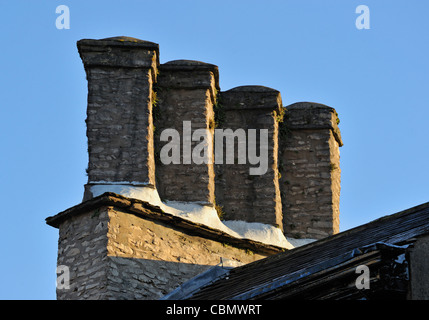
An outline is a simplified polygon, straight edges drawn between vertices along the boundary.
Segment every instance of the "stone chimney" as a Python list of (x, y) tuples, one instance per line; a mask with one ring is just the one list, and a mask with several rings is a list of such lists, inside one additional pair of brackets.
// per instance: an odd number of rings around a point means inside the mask
[(283, 220), (284, 231), (287, 236), (295, 238), (308, 238), (319, 239), (339, 232), (339, 211), (341, 170), (339, 149), (343, 144), (338, 126), (339, 120), (335, 109), (318, 103), (302, 102), (287, 106), (284, 121), (280, 126), (279, 170), (281, 175), (280, 188), (282, 194)]
[[(342, 144), (337, 115), (334, 109), (320, 104), (303, 102), (283, 108), (280, 92), (263, 86), (242, 86), (220, 93), (218, 66), (197, 61), (177, 60), (160, 65), (158, 44), (127, 37), (116, 37), (98, 40), (86, 39), (78, 41), (77, 46), (86, 72), (88, 84), (87, 127), (89, 162), (83, 202), (46, 220), (49, 225), (59, 229), (58, 254), (58, 267), (64, 271), (64, 285), (57, 289), (57, 299), (158, 299), (181, 284), (213, 266), (223, 268), (227, 262), (249, 263), (293, 247), (282, 234), (290, 237), (319, 239), (338, 232), (340, 183), (339, 148)], [(219, 206), (223, 212), (224, 224), (218, 219)], [(230, 220), (268, 224), (236, 223)]]
[(219, 85), (219, 75), (217, 66), (197, 61), (181, 60), (174, 60), (159, 66), (160, 72), (157, 87), (157, 103), (155, 111), (157, 173), (157, 188), (161, 199), (170, 201), (191, 202), (214, 206), (214, 194), (213, 138), (214, 128), (214, 117), (213, 106), (216, 102)]
[(278, 122), (281, 115), (282, 102), (280, 93), (273, 89), (261, 86), (241, 86), (221, 93), (220, 106), (216, 109), (219, 128), (215, 130), (216, 191), (217, 204), (223, 207), (225, 220), (238, 220), (264, 223), (277, 226), (282, 229), (282, 211), (278, 178)]
[(159, 61), (159, 44), (127, 37), (115, 37), (98, 40), (86, 39), (78, 41), (77, 46), (86, 71), (88, 86), (87, 127), (89, 165), (87, 170), (88, 176), (88, 183), (85, 187), (84, 200), (92, 198), (93, 192), (92, 186), (107, 184), (112, 185), (148, 186), (153, 188), (155, 184), (155, 169), (153, 139), (152, 107), (153, 101), (153, 84), (156, 80)]

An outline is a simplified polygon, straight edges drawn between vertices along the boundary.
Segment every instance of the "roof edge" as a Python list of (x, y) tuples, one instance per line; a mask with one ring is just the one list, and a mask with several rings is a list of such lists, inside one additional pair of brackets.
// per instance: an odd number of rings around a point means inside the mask
[(57, 214), (46, 218), (45, 220), (48, 225), (57, 228), (65, 221), (76, 216), (103, 206), (112, 206), (124, 209), (129, 213), (145, 219), (160, 221), (169, 225), (174, 226), (187, 231), (191, 231), (192, 233), (214, 241), (228, 243), (238, 248), (251, 250), (257, 253), (272, 255), (278, 253), (283, 252), (288, 249), (248, 239), (243, 239), (234, 237), (220, 230), (215, 229), (202, 224), (190, 221), (163, 211), (160, 207), (152, 205), (147, 202), (141, 200), (130, 198), (111, 192), (107, 192), (103, 194), (81, 203)]
[(319, 240), (300, 246), (290, 250), (290, 252), (294, 251), (295, 252), (299, 250), (305, 250), (310, 247), (323, 245), (324, 243), (332, 241), (333, 239), (345, 237), (352, 235), (361, 231), (373, 225), (382, 223), (388, 220), (398, 218), (396, 217), (412, 214), (419, 211), (429, 208), (429, 202), (427, 202), (422, 204), (388, 215), (383, 216), (377, 219), (370, 221), (366, 223), (346, 230)]

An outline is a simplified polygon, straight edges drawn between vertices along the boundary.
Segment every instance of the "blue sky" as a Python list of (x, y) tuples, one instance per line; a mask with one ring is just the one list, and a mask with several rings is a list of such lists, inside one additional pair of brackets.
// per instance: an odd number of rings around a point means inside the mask
[[(345, 145), (341, 149), (342, 189), (341, 198), (341, 231), (428, 201), (429, 160), (429, 18), (429, 2), (418, 0), (402, 1), (392, 0), (342, 1), (338, 0), (196, 1), (140, 1), (4, 0), (0, 2), (1, 64), (0, 144), (2, 148), (0, 160), (0, 186), (2, 230), (0, 236), (3, 251), (0, 266), (0, 299), (55, 299), (55, 276), (58, 230), (46, 225), (44, 219), (81, 202), (86, 181), (87, 153), (85, 126), (87, 87), (84, 70), (76, 48), (76, 41), (83, 38), (101, 38), (124, 35), (159, 43), (161, 63), (177, 59), (198, 60), (219, 65), (221, 90), (243, 85), (264, 85), (281, 91), (284, 106), (299, 101), (311, 101), (326, 104), (336, 109), (341, 119), (340, 127)], [(355, 25), (357, 5), (366, 4), (370, 10), (370, 30), (358, 30)], [(70, 10), (70, 30), (57, 30), (55, 23), (58, 14), (54, 11), (58, 5), (67, 5)]]

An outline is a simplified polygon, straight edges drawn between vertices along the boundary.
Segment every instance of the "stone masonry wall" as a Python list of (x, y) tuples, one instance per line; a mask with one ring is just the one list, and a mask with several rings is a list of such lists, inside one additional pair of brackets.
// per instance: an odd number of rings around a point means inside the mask
[(70, 289), (57, 289), (57, 300), (102, 299), (107, 295), (107, 270), (106, 265), (108, 260), (107, 251), (107, 246), (108, 240), (106, 231), (108, 226), (108, 211), (106, 206), (89, 212), (86, 214), (70, 218), (63, 222), (59, 228), (58, 255), (57, 265), (69, 267), (70, 277)]
[(124, 37), (119, 37), (99, 40), (80, 40), (77, 45), (87, 74), (88, 86), (87, 130), (88, 142), (89, 163), (87, 171), (88, 175), (88, 184), (103, 182), (125, 182), (137, 184), (155, 184), (155, 169), (153, 143), (153, 127), (152, 116), (153, 92), (152, 88), (156, 78), (159, 55), (157, 44), (145, 41)]
[(215, 265), (219, 264), (221, 257), (243, 263), (248, 263), (266, 257), (266, 254), (260, 254), (225, 243), (210, 240), (157, 221), (145, 219), (115, 207), (102, 207), (69, 219), (60, 225), (59, 252), (58, 265), (64, 265), (70, 268), (71, 288), (67, 290), (57, 290), (57, 299), (61, 300), (70, 299), (158, 299), (168, 293), (187, 280)]
[[(217, 66), (197, 61), (177, 60), (160, 65), (160, 72), (156, 89), (158, 102), (155, 111), (155, 119), (156, 135), (155, 140), (157, 163), (157, 189), (162, 199), (173, 201), (198, 202), (214, 205), (214, 188), (213, 146), (214, 118), (213, 106), (216, 102), (216, 95), (219, 88), (218, 79), (218, 70)], [(180, 153), (179, 163), (164, 163), (165, 159), (162, 150), (165, 145), (171, 145), (173, 141), (161, 141), (161, 133), (167, 129), (173, 129), (179, 132), (179, 142), (176, 146)], [(192, 141), (192, 134), (198, 129), (204, 129), (206, 133), (206, 161), (199, 163), (193, 155), (194, 149), (203, 139)]]
[(427, 236), (420, 237), (416, 242), (413, 247), (409, 249), (410, 269), (410, 287), (408, 299), (417, 300), (429, 300), (429, 280), (428, 276), (429, 270), (429, 236), (425, 235)]
[(339, 147), (343, 145), (337, 124), (338, 118), (334, 108), (314, 103), (297, 103), (286, 108), (285, 119), (280, 128), (280, 157), (279, 170), (281, 174), (280, 185), (282, 198), (285, 235), (296, 238), (312, 238), (319, 239), (339, 232), (339, 215), (340, 177), (341, 173)]
[[(225, 220), (239, 220), (264, 223), (274, 225), (283, 229), (280, 191), (278, 181), (278, 122), (274, 113), (281, 108), (281, 97), (279, 92), (270, 88), (259, 86), (242, 86), (221, 93), (221, 104), (222, 120), (219, 129), (231, 129), (234, 133), (238, 130), (244, 130), (247, 141), (239, 142), (239, 138), (234, 139), (234, 160), (232, 164), (228, 163), (226, 159), (228, 151), (227, 146), (227, 138), (223, 143), (223, 160), (221, 165), (216, 158), (216, 198), (217, 204), (223, 207), (224, 216)], [(249, 129), (255, 129), (257, 133), (256, 145), (257, 155), (260, 150), (260, 129), (268, 130), (268, 139), (267, 154), (268, 158), (267, 171), (261, 174), (251, 175), (249, 169), (260, 166), (249, 163)], [(245, 163), (240, 164), (238, 159), (240, 156), (239, 152), (240, 144), (244, 144), (244, 151)], [(219, 143), (219, 139), (215, 137), (215, 144)]]

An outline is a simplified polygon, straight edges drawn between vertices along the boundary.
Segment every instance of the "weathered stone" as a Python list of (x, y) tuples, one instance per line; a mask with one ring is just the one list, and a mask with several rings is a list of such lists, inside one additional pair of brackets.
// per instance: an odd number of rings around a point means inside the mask
[[(242, 86), (221, 93), (221, 104), (219, 112), (223, 112), (223, 120), (218, 129), (231, 129), (235, 134), (239, 130), (244, 130), (246, 137), (245, 148), (249, 151), (249, 129), (264, 130), (268, 130), (267, 163), (267, 170), (263, 174), (250, 175), (250, 169), (258, 166), (250, 163), (247, 156), (244, 164), (238, 164), (239, 140), (234, 138), (234, 163), (227, 163), (227, 140), (223, 144), (223, 155), (222, 164), (216, 159), (216, 203), (223, 207), (225, 220), (241, 220), (251, 222), (260, 222), (275, 225), (283, 229), (280, 192), (278, 182), (278, 118), (282, 104), (280, 93), (276, 90), (261, 86)], [(256, 142), (256, 150), (260, 151), (260, 136)], [(215, 139), (215, 144), (220, 140)]]
[(411, 275), (410, 278), (410, 295), (409, 299), (416, 300), (429, 300), (429, 280), (428, 276), (429, 270), (429, 265), (427, 262), (429, 258), (429, 236), (420, 237), (410, 251), (410, 269), (409, 271)]
[[(158, 44), (127, 37), (115, 37), (98, 40), (85, 39), (78, 42), (78, 49), (86, 71), (88, 83), (87, 131), (89, 160), (87, 185), (84, 200), (92, 199), (91, 187), (95, 184), (156, 187), (163, 200), (180, 201), (222, 206), (225, 219), (272, 224), (284, 229), (286, 236), (301, 238), (322, 238), (338, 232), (340, 183), (339, 148), (342, 144), (337, 115), (333, 108), (313, 103), (299, 103), (289, 106), (283, 119), (284, 110), (279, 91), (261, 86), (242, 86), (220, 93), (218, 66), (196, 61), (174, 60), (159, 66)], [(58, 215), (53, 226), (59, 227), (58, 264), (70, 267), (70, 289), (57, 289), (57, 299), (158, 299), (185, 281), (226, 259), (246, 264), (281, 250), (252, 240), (238, 239), (201, 225), (182, 221), (142, 202), (108, 196), (109, 202), (86, 202), (74, 209)], [(164, 129), (175, 129), (180, 135), (180, 164), (162, 164), (160, 152), (167, 142), (159, 139)], [(259, 134), (253, 152), (266, 151), (268, 160), (266, 171), (253, 175), (250, 170), (263, 164), (249, 161), (249, 131), (268, 132), (268, 145), (262, 150)], [(231, 159), (214, 159), (215, 128), (235, 132), (245, 131), (246, 142), (233, 140), (233, 153), (223, 143), (223, 157), (228, 152)], [(185, 146), (184, 124), (188, 120), (191, 124), (190, 135), (200, 128), (206, 131), (206, 161), (198, 165), (190, 154), (201, 141), (192, 141)], [(245, 162), (240, 159), (238, 149), (245, 151)]]
[[(223, 242), (207, 239), (171, 225), (167, 225), (160, 221), (152, 221), (130, 213), (123, 209), (112, 207), (102, 207), (92, 211), (85, 212), (66, 220), (59, 225), (59, 249), (58, 264), (68, 266), (70, 270), (70, 289), (57, 289), (57, 299), (157, 299), (169, 292), (185, 281), (202, 272), (211, 266), (219, 264), (222, 258), (247, 263), (266, 257), (266, 253), (255, 251), (251, 254), (245, 249), (241, 249), (233, 245), (227, 245)], [(98, 233), (86, 233), (87, 228), (94, 229), (98, 227)], [(77, 252), (87, 252), (90, 254), (81, 254)], [(141, 247), (141, 243), (149, 244)], [(95, 216), (95, 211), (101, 214)], [(69, 246), (68, 241), (74, 244)]]
[[(159, 66), (160, 72), (157, 85), (157, 97), (158, 101), (155, 112), (155, 122), (156, 132), (155, 139), (157, 163), (157, 190), (162, 199), (173, 201), (196, 202), (210, 205), (214, 205), (214, 173), (213, 162), (209, 159), (213, 159), (213, 132), (214, 117), (213, 106), (216, 102), (217, 94), (219, 87), (217, 66), (197, 61), (181, 60), (167, 62)], [(166, 129), (174, 129), (180, 134), (180, 163), (173, 163), (165, 164), (161, 158), (161, 151), (168, 142), (160, 140), (160, 135)], [(197, 163), (190, 153), (201, 141), (191, 141), (191, 137), (184, 132), (184, 121), (191, 124), (188, 134), (192, 135), (198, 128), (206, 130), (206, 139), (207, 143), (206, 156), (207, 161), (201, 164)], [(189, 148), (185, 147), (188, 143), (187, 138), (189, 138)]]
[[(88, 87), (87, 129), (89, 158), (88, 175), (88, 185), (98, 183), (117, 182), (155, 185), (155, 171), (153, 143), (153, 123), (152, 119), (153, 85), (156, 79), (159, 51), (157, 44), (127, 37), (116, 37), (99, 40), (86, 39), (78, 41), (77, 45), (87, 74)], [(87, 187), (85, 199), (92, 196)]]
[[(280, 187), (282, 198), (284, 231), (287, 236), (319, 239), (339, 232), (340, 173), (341, 175), (339, 149), (343, 144), (338, 126), (338, 116), (333, 108), (315, 103), (301, 102), (286, 107), (285, 118), (284, 122), (280, 124), (280, 135), (279, 170), (281, 174)], [(305, 217), (311, 216), (310, 221)]]

